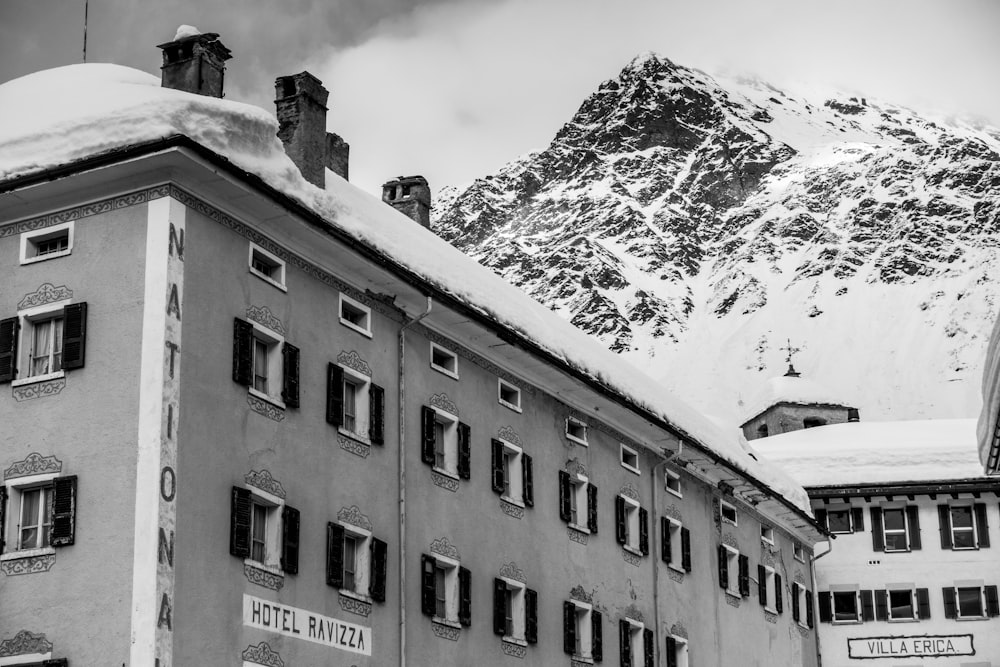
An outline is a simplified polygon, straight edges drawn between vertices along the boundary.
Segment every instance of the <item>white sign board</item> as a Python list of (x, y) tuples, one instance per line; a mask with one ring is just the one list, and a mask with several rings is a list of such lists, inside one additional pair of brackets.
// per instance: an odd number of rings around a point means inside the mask
[(933, 657), (975, 655), (972, 634), (959, 635), (890, 636), (848, 639), (848, 654), (851, 659), (859, 659), (913, 657)]
[(372, 643), (371, 628), (346, 622), (302, 609), (276, 603), (249, 595), (243, 594), (243, 624), (252, 627), (346, 651), (370, 656)]

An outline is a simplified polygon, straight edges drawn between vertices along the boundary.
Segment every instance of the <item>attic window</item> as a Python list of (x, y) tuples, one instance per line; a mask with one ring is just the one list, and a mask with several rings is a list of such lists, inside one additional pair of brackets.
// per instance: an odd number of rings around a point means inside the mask
[(372, 336), (371, 323), (371, 309), (359, 302), (343, 294), (340, 294), (339, 315), (340, 323), (370, 338)]
[(431, 342), (431, 368), (453, 378), (458, 379), (457, 363), (458, 363), (457, 355), (453, 352)]
[(566, 425), (566, 437), (571, 440), (584, 445), (588, 445), (587, 434), (587, 425), (579, 420), (572, 418), (567, 418)]
[(498, 399), (501, 404), (517, 412), (521, 412), (521, 394), (520, 389), (502, 379), (498, 379)]
[(409, 197), (411, 193), (411, 185), (403, 185), (402, 188), (402, 197)]
[(21, 234), (21, 253), (20, 264), (27, 264), (63, 256), (71, 254), (73, 242), (74, 221), (69, 222)]
[(620, 444), (620, 460), (622, 467), (627, 469), (636, 474), (640, 474), (639, 467), (638, 452), (624, 444)]
[(285, 262), (273, 254), (252, 243), (250, 244), (249, 267), (250, 273), (270, 283), (281, 290), (286, 292), (285, 279)]
[(735, 526), (738, 524), (738, 520), (737, 511), (735, 507), (724, 501), (721, 501), (720, 506), (720, 512), (722, 520)]
[(807, 429), (820, 426), (827, 424), (827, 420), (821, 418), (815, 417), (808, 417), (803, 420), (803, 427)]
[(757, 433), (758, 437), (763, 438), (768, 437), (769, 431), (768, 425), (765, 423), (757, 426)]

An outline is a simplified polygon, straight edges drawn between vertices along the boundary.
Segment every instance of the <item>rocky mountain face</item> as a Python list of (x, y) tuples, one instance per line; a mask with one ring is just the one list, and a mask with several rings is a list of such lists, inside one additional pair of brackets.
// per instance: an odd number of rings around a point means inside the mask
[(1000, 293), (1000, 130), (951, 119), (934, 119), (893, 104), (843, 95), (806, 99), (752, 79), (717, 79), (649, 53), (633, 60), (616, 79), (604, 82), (543, 150), (525, 156), (464, 189), (446, 188), (435, 203), (433, 230), (645, 370), (689, 402), (731, 424), (741, 422), (741, 408), (767, 377), (784, 372), (786, 340), (802, 351), (793, 359), (800, 372), (851, 399), (870, 420), (977, 415), (981, 364)]

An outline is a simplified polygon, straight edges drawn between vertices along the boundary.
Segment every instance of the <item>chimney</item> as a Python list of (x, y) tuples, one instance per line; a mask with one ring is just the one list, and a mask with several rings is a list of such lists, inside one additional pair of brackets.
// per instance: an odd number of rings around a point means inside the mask
[(855, 408), (848, 408), (847, 420), (849, 423), (854, 422), (859, 422), (860, 420), (859, 409)]
[(346, 180), (348, 180), (349, 171), (348, 169), (350, 146), (343, 138), (336, 134), (332, 133), (327, 133), (326, 138), (326, 166), (334, 172)]
[(424, 177), (420, 176), (401, 177), (383, 184), (382, 200), (395, 208), (426, 228), (430, 229), (430, 213), (431, 197), (428, 183)]
[(219, 98), (223, 97), (225, 61), (231, 58), (231, 51), (219, 41), (217, 33), (200, 33), (190, 26), (180, 26), (173, 41), (158, 45), (163, 53), (163, 64), (161, 68), (161, 87)]
[(286, 153), (296, 165), (306, 180), (320, 188), (325, 187), (325, 168), (329, 168), (346, 180), (348, 176), (349, 145), (338, 135), (326, 132), (327, 101), (330, 94), (320, 80), (306, 71), (298, 74), (276, 78), (276, 112), (279, 123), (278, 138), (282, 140)]

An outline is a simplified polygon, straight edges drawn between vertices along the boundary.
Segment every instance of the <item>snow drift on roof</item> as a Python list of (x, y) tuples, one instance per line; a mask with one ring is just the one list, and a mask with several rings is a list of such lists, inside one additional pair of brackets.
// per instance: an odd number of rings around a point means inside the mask
[(769, 378), (760, 391), (749, 400), (742, 411), (744, 422), (756, 416), (777, 403), (786, 402), (806, 405), (829, 404), (853, 407), (853, 405), (842, 397), (814, 380), (786, 375)]
[(561, 318), (412, 220), (328, 171), (326, 191), (308, 184), (288, 157), (276, 135), (278, 125), (274, 116), (255, 106), (161, 88), (158, 78), (133, 69), (107, 64), (81, 64), (44, 71), (0, 85), (0, 181), (35, 173), (103, 152), (182, 133), (314, 211), (335, 228), (365, 244), (496, 323), (517, 332), (557, 358), (671, 424), (734, 466), (762, 481), (805, 512), (811, 511), (804, 490), (776, 466), (762, 466), (742, 448), (738, 429), (720, 429), (639, 371)]

